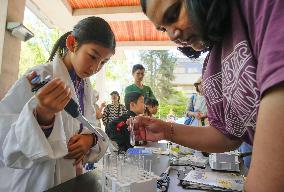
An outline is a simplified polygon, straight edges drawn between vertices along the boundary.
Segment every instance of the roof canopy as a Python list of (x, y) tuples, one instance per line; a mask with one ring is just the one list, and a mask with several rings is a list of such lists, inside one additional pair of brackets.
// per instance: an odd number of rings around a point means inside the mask
[(47, 0), (27, 0), (27, 6), (46, 24), (51, 28), (56, 26), (63, 31), (67, 31), (72, 30), (73, 26), (81, 19), (90, 16), (98, 16), (103, 18), (108, 21), (116, 36), (118, 43), (118, 47), (132, 46), (146, 49), (165, 49), (172, 48), (174, 45), (169, 39), (166, 34), (156, 30), (155, 27), (147, 18), (143, 13), (140, 4), (140, 0)]

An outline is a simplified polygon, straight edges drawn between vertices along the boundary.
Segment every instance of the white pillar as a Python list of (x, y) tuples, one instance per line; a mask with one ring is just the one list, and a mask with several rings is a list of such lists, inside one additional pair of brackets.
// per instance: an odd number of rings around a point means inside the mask
[(96, 89), (99, 93), (99, 99), (98, 103), (100, 103), (106, 100), (108, 95), (107, 96), (106, 89), (106, 67), (104, 66), (96, 75)]
[[(1, 66), (0, 83), (0, 98), (1, 100), (12, 85), (13, 85), (18, 78), (19, 65), (21, 46), (21, 41), (16, 38), (9, 33), (11, 32), (6, 31), (4, 26), (4, 34), (0, 33), (0, 39), (4, 38), (4, 43), (2, 42), (3, 47), (2, 52), (2, 56), (0, 59), (2, 62)], [(2, 26), (2, 22), (11, 21), (18, 22), (22, 23), (24, 18), (25, 0), (0, 0), (1, 4), (0, 12), (1, 22), (1, 30), (3, 30)], [(6, 6), (7, 16), (4, 20), (2, 13), (2, 8), (5, 12), (5, 8)], [(1, 45), (1, 40), (0, 41), (0, 47)], [(8, 1), (8, 6), (6, 5)]]
[(0, 6), (1, 4), (0, 9), (0, 75), (1, 73), (1, 68), (3, 52), (4, 42), (5, 31), (6, 23), (7, 14), (8, 6), (8, 0), (0, 0)]

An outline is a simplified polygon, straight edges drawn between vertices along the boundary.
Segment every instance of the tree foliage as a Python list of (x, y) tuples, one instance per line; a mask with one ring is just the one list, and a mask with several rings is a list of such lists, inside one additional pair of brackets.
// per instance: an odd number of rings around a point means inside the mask
[(45, 63), (47, 60), (51, 51), (52, 47), (56, 41), (60, 36), (60, 31), (57, 29), (50, 29), (45, 26), (38, 18), (28, 11), (25, 15), (25, 25), (33, 32), (35, 36), (27, 42), (23, 42), (21, 46), (21, 52), (19, 68), (19, 76), (23, 75), (27, 70), (39, 64)]
[(174, 91), (173, 88), (172, 82), (175, 78), (173, 73), (176, 63), (176, 58), (166, 50), (152, 50), (148, 51), (141, 51), (140, 53), (140, 57), (143, 65), (145, 66), (146, 70), (146, 74), (144, 80), (145, 84), (149, 85), (153, 91), (156, 97), (161, 101), (166, 101), (170, 98)]
[[(114, 82), (119, 81), (120, 86), (121, 90), (114, 89), (122, 93), (124, 92), (124, 88), (129, 85), (129, 79), (132, 79), (131, 70), (125, 60), (110, 60), (106, 65), (106, 79), (109, 81)], [(107, 91), (111, 91), (113, 90), (109, 90)]]
[(178, 91), (174, 91), (173, 96), (173, 98), (165, 102), (161, 102), (159, 106), (159, 114), (160, 118), (165, 119), (171, 110), (173, 111), (176, 117), (180, 117), (184, 116), (184, 113), (186, 110), (188, 99), (185, 94), (184, 92)]
[(182, 92), (175, 90), (172, 83), (175, 78), (173, 73), (176, 65), (177, 60), (175, 56), (168, 51), (164, 50), (153, 50), (149, 51), (140, 51), (140, 58), (145, 68), (146, 76), (145, 74), (144, 83), (150, 86), (159, 102), (160, 103), (159, 108), (159, 117), (164, 119), (171, 110), (174, 112), (177, 117), (182, 117), (186, 109), (187, 99), (186, 95)]

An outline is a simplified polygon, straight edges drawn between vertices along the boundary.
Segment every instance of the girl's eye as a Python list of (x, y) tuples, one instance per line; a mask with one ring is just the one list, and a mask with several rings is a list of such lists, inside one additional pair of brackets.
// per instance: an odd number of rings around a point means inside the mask
[(168, 18), (168, 23), (173, 23), (177, 21), (175, 20), (177, 20), (179, 16), (179, 12), (177, 11), (175, 12), (174, 12), (172, 16)]
[(94, 60), (96, 59), (96, 57), (90, 54), (89, 53), (90, 58)]

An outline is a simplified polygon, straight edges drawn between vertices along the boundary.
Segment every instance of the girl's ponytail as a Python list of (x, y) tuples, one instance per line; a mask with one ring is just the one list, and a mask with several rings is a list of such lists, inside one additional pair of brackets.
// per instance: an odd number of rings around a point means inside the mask
[(67, 37), (73, 32), (71, 31), (68, 32), (64, 34), (56, 41), (55, 45), (54, 45), (49, 58), (48, 61), (49, 62), (53, 61), (53, 60), (55, 56), (57, 52), (61, 58), (62, 57), (63, 57), (66, 52), (67, 52), (66, 41)]

